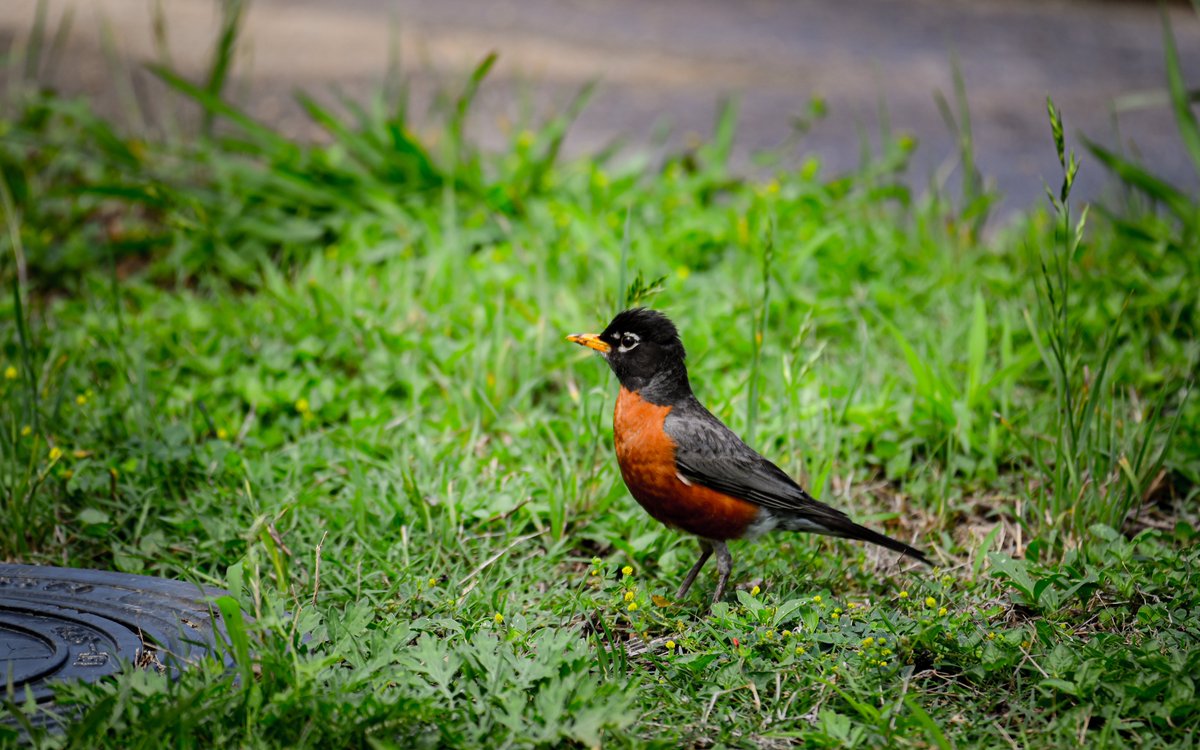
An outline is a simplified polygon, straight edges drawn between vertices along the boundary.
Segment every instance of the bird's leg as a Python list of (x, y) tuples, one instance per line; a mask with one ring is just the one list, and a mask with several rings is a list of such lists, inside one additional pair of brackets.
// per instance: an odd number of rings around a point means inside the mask
[(714, 552), (716, 552), (719, 577), (717, 586), (713, 600), (714, 605), (721, 600), (732, 569), (732, 557), (728, 550), (726, 543), (722, 541), (712, 543)]
[(711, 555), (713, 551), (712, 544), (705, 540), (700, 540), (701, 554), (699, 558), (687, 575), (677, 593), (676, 598), (681, 599), (685, 596), (697, 575)]

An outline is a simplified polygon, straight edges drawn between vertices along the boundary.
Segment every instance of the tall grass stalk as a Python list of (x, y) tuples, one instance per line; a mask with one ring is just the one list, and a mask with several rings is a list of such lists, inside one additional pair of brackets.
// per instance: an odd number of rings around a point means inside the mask
[(994, 192), (988, 189), (976, 162), (974, 141), (965, 81), (958, 59), (954, 55), (952, 62), (954, 107), (940, 91), (935, 93), (935, 99), (940, 113), (947, 127), (955, 135), (962, 181), (961, 185), (962, 217), (970, 226), (972, 239), (977, 240), (989, 216), (990, 209), (997, 197)]
[[(1139, 243), (1161, 243), (1182, 253), (1190, 252), (1200, 235), (1200, 202), (1193, 193), (1179, 188), (1135, 161), (1085, 138), (1083, 143), (1096, 159), (1130, 190), (1144, 196), (1157, 206), (1164, 208), (1177, 227), (1162, 228), (1143, 221), (1134, 221), (1115, 215), (1110, 216), (1118, 231)], [(1163, 29), (1164, 64), (1167, 76), (1167, 91), (1160, 97), (1150, 97), (1150, 104), (1169, 103), (1180, 139), (1197, 175), (1200, 176), (1200, 123), (1192, 108), (1198, 93), (1187, 88), (1169, 18), (1164, 11)], [(1144, 107), (1147, 102), (1144, 96), (1134, 104)]]
[(762, 347), (768, 325), (770, 288), (771, 284), (771, 270), (774, 257), (774, 228), (772, 223), (768, 228), (763, 244), (763, 250), (761, 264), (761, 284), (757, 312), (754, 316), (752, 331), (752, 355), (747, 410), (746, 440), (753, 445), (758, 417), (758, 391), (760, 376)]
[(1026, 310), (1027, 322), (1052, 382), (1055, 405), (1046, 442), (1034, 441), (1032, 453), (1043, 478), (1031, 498), (1036, 515), (1026, 521), (1056, 543), (1083, 542), (1085, 533), (1096, 523), (1119, 529), (1137, 508), (1147, 487), (1161, 467), (1165, 451), (1175, 431), (1182, 408), (1164, 433), (1159, 428), (1166, 397), (1165, 389), (1147, 414), (1129, 413), (1137, 405), (1125, 402), (1111, 376), (1125, 308), (1111, 324), (1096, 355), (1088, 357), (1075, 305), (1074, 268), (1081, 248), (1088, 214), (1086, 206), (1073, 223), (1070, 197), (1079, 166), (1075, 153), (1065, 148), (1061, 113), (1048, 97), (1047, 109), (1063, 179), (1057, 195), (1047, 187), (1046, 193), (1058, 217), (1056, 252), (1048, 259), (1042, 257), (1040, 282), (1037, 286), (1039, 311), (1037, 324)]
[[(222, 0), (220, 5), (221, 15), (221, 29), (210, 61), (205, 88), (209, 95), (215, 98), (221, 97), (231, 69), (235, 52), (242, 27), (243, 17), (247, 4), (247, 0)], [(206, 108), (203, 115), (203, 127), (205, 134), (211, 135), (215, 122), (215, 114), (213, 110)]]
[[(0, 516), (4, 518), (2, 543), (7, 548), (26, 552), (37, 540), (31, 528), (38, 487), (54, 463), (39, 472), (38, 454), (41, 446), (42, 430), (37, 372), (35, 366), (25, 298), (26, 282), (25, 263), (21, 239), (20, 221), (7, 180), (0, 171), (0, 206), (4, 223), (9, 229), (15, 269), (11, 277), (11, 296), (20, 357), (19, 378), (26, 398), (9, 402), (10, 424), (4, 426), (3, 448), (0, 458), (9, 459), (9, 469), (0, 472), (3, 481), (0, 491)], [(24, 437), (24, 425), (30, 425), (32, 442), (27, 461), (22, 466), (19, 443)]]

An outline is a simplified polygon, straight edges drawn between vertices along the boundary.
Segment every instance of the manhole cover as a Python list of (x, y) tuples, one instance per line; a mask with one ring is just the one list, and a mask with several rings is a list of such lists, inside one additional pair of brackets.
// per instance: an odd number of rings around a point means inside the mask
[(172, 580), (102, 571), (10, 564), (0, 564), (0, 697), (10, 696), (20, 702), (29, 690), (38, 702), (49, 703), (54, 680), (73, 679), (94, 680), (115, 673), (130, 664), (175, 671), (191, 659), (207, 654), (225, 630), (208, 602), (225, 591)]

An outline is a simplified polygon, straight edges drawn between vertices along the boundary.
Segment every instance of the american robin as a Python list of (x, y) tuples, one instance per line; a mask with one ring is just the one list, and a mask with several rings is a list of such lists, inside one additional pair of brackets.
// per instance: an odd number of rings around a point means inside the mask
[(929, 563), (922, 551), (853, 522), (846, 514), (814, 499), (781, 469), (752, 449), (701, 404), (692, 392), (685, 364), (685, 350), (675, 326), (667, 316), (653, 309), (637, 308), (620, 312), (601, 334), (572, 334), (566, 339), (600, 352), (621, 382), (614, 417), (614, 442), (619, 468), (629, 492), (650, 515), (666, 525), (699, 537), (702, 554), (682, 583), (676, 597), (683, 598), (708, 558), (716, 552), (719, 578), (713, 602), (721, 600), (733, 565), (727, 542), (734, 539), (751, 539), (778, 528), (869, 541)]

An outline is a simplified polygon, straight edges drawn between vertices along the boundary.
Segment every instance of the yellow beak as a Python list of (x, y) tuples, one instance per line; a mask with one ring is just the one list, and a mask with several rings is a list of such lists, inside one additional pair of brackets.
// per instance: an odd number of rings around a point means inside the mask
[(600, 339), (599, 334), (573, 334), (566, 337), (567, 340), (606, 354), (611, 351), (611, 346), (607, 343)]

